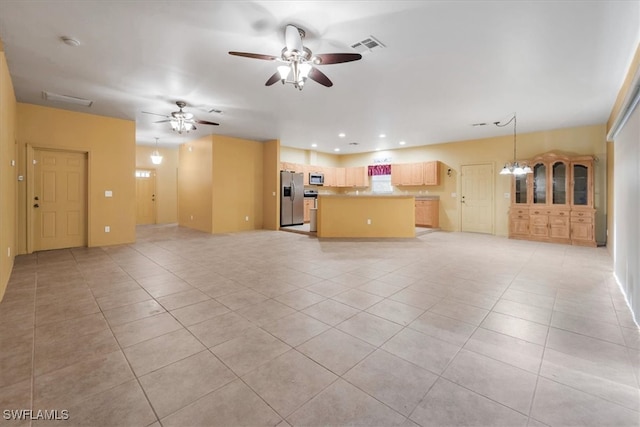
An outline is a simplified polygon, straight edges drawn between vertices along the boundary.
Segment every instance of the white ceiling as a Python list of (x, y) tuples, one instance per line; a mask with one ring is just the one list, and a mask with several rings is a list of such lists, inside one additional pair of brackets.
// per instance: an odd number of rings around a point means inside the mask
[[(157, 136), (161, 146), (177, 144), (212, 133), (258, 140), (280, 139), (282, 145), (307, 149), (316, 142), (318, 151), (349, 153), (398, 147), (399, 140), (413, 146), (509, 134), (512, 128), (475, 127), (470, 124), (507, 119), (517, 111), (518, 133), (606, 122), (640, 37), (640, 1), (187, 1), (114, 0), (110, 1), (0, 0), (0, 31), (18, 101), (136, 121), (137, 144), (151, 144)], [(292, 23), (306, 30), (305, 45), (315, 53), (353, 52), (351, 45), (373, 34), (386, 48), (365, 53), (359, 62), (318, 66), (335, 84), (330, 89), (310, 81), (301, 92), (288, 85), (264, 86), (278, 63), (230, 56), (227, 51), (244, 51), (278, 56), (284, 44), (284, 26)], [(187, 135), (174, 134), (167, 123), (152, 123), (162, 118), (141, 112), (171, 113), (179, 99), (188, 102), (187, 110), (199, 119), (221, 123), (218, 127), (199, 125), (198, 130)], [(45, 91), (94, 100), (91, 108), (44, 101), (40, 92)], [(71, 47), (60, 41), (63, 35), (79, 40), (79, 47)], [(213, 108), (223, 110), (223, 114), (208, 113)]]

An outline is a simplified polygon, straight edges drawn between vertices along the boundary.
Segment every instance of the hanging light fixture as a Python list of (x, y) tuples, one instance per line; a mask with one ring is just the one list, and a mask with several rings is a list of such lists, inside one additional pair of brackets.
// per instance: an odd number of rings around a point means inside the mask
[(498, 127), (504, 127), (508, 125), (513, 121), (513, 143), (514, 157), (513, 162), (505, 164), (503, 168), (500, 172), (500, 175), (523, 175), (528, 173), (532, 173), (532, 169), (524, 163), (520, 164), (517, 162), (516, 147), (516, 128), (517, 122), (516, 113), (514, 113), (513, 117), (507, 122), (503, 124), (499, 122), (493, 122)]
[(158, 149), (158, 139), (157, 137), (155, 138), (156, 142), (156, 148), (152, 153), (150, 157), (153, 164), (158, 165), (162, 163), (163, 157), (159, 152)]
[(311, 60), (310, 56), (311, 52), (305, 47), (303, 52), (299, 52), (295, 51), (290, 53), (286, 53), (288, 62), (288, 65), (282, 65), (277, 67), (279, 77), (282, 84), (288, 83), (293, 84), (295, 88), (302, 90), (306, 82), (313, 67), (308, 61)]

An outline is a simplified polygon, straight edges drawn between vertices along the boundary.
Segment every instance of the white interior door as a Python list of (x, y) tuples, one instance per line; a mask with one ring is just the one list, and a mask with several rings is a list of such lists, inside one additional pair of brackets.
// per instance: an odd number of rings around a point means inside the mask
[(31, 203), (32, 215), (33, 251), (87, 246), (87, 153), (34, 149), (34, 191)]
[(494, 230), (494, 169), (493, 164), (480, 164), (476, 165), (463, 165), (461, 168), (461, 230), (464, 232), (472, 232), (493, 234)]

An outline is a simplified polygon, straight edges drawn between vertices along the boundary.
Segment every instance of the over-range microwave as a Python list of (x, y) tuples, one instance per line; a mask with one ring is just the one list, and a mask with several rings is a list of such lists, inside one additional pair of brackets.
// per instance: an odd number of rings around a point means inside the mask
[(312, 185), (318, 185), (320, 186), (324, 184), (324, 174), (320, 173), (309, 173), (309, 184)]

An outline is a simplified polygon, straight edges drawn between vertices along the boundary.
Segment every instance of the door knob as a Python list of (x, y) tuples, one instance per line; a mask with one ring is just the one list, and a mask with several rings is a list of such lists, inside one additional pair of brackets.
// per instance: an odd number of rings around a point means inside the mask
[(37, 203), (33, 205), (34, 208), (38, 208), (39, 207), (39, 203), (38, 205)]

